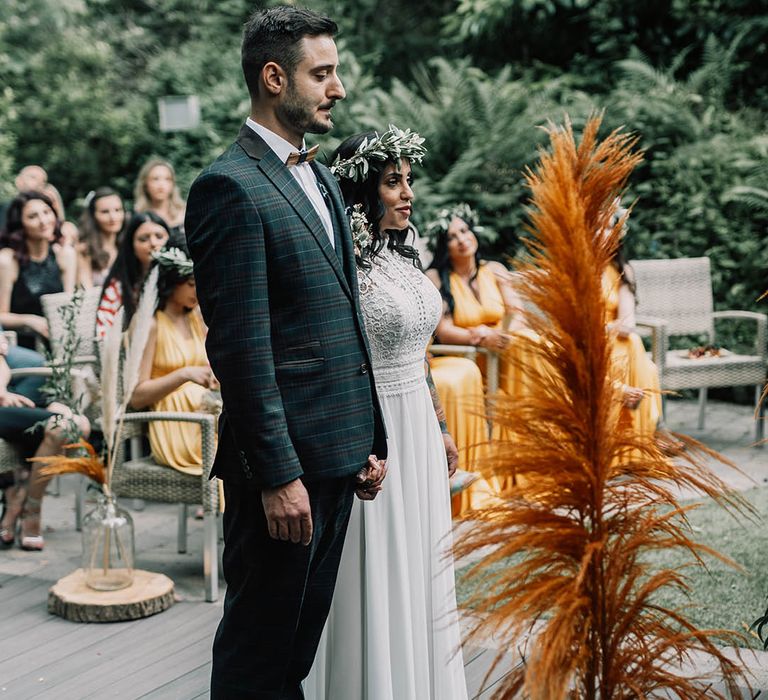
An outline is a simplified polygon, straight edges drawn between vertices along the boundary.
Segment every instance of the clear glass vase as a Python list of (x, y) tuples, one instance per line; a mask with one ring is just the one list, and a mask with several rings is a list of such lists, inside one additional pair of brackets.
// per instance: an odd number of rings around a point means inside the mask
[(95, 509), (85, 515), (82, 522), (82, 567), (85, 573), (86, 584), (93, 589), (104, 591), (126, 588), (132, 584), (134, 573), (134, 526), (130, 514), (116, 503), (114, 496), (101, 494)]

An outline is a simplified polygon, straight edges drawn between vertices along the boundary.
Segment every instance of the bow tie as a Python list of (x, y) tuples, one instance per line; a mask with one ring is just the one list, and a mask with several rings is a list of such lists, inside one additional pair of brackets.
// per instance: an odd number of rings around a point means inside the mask
[(291, 152), (285, 163), (288, 167), (303, 163), (308, 163), (314, 160), (319, 150), (319, 145), (316, 145), (309, 149), (303, 149), (297, 152)]

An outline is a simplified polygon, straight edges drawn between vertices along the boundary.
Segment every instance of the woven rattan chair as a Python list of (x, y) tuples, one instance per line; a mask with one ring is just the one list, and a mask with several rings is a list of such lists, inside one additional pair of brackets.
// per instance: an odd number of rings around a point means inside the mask
[[(215, 420), (213, 415), (198, 413), (139, 412), (126, 414), (123, 437), (131, 443), (131, 459), (126, 458), (125, 441), (119, 446), (112, 479), (112, 489), (119, 498), (136, 498), (148, 501), (180, 504), (178, 527), (178, 552), (185, 553), (187, 544), (187, 505), (202, 505), (204, 512), (204, 561), (205, 595), (207, 601), (212, 602), (218, 599), (218, 539), (219, 493), (217, 479), (208, 480), (215, 453)], [(196, 476), (185, 474), (167, 466), (157, 464), (150, 455), (140, 455), (137, 447), (148, 434), (149, 421), (170, 421), (193, 422), (200, 424), (202, 437), (202, 476)]]
[[(665, 390), (699, 389), (699, 406), (698, 429), (704, 429), (707, 393), (709, 387), (754, 386), (758, 403), (765, 382), (768, 357), (766, 346), (767, 318), (765, 314), (746, 311), (714, 311), (709, 257), (693, 258), (630, 261), (637, 280), (637, 326), (651, 329), (653, 359), (658, 368), (661, 386)], [(707, 343), (716, 344), (716, 320), (737, 319), (755, 325), (753, 353), (748, 355), (732, 353), (719, 357), (688, 359), (686, 350), (670, 350), (669, 341), (672, 336), (705, 336)], [(756, 438), (761, 440), (763, 433), (762, 407), (758, 406), (758, 419), (756, 423)]]

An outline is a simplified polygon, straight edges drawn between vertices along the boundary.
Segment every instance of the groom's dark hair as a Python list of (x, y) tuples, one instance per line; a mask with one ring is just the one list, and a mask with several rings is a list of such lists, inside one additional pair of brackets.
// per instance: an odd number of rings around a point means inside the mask
[(255, 11), (251, 16), (245, 26), (241, 51), (241, 65), (250, 96), (257, 96), (259, 92), (259, 78), (262, 68), (270, 61), (277, 63), (292, 77), (298, 64), (302, 58), (302, 53), (299, 43), (306, 36), (314, 37), (324, 35), (335, 36), (339, 29), (334, 21), (311, 10), (289, 6), (278, 6)]

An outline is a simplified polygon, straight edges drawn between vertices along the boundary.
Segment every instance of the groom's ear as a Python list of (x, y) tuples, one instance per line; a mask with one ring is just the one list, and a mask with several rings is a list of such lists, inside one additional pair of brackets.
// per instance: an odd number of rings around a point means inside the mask
[(284, 90), (287, 84), (287, 75), (281, 66), (275, 62), (268, 62), (263, 67), (261, 75), (267, 95), (277, 96)]

